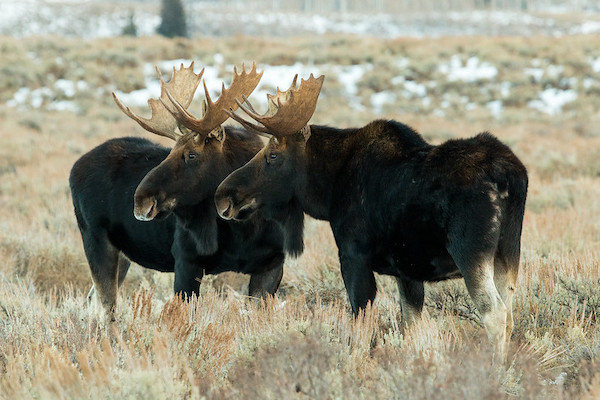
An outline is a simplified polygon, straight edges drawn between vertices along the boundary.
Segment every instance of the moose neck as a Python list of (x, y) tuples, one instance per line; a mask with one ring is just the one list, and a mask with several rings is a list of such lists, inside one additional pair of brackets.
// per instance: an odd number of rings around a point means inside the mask
[(338, 129), (329, 127), (312, 125), (310, 137), (306, 143), (304, 154), (304, 167), (299, 172), (301, 176), (296, 192), (297, 199), (305, 212), (315, 219), (329, 220), (329, 213), (335, 196), (334, 192), (337, 178), (354, 152), (354, 145), (356, 129)]

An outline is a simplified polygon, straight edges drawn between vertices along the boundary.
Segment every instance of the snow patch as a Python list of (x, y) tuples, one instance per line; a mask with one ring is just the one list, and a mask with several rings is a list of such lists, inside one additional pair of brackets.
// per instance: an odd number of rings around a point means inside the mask
[(416, 82), (412, 80), (407, 80), (402, 76), (397, 76), (391, 79), (391, 83), (396, 86), (402, 85), (404, 89), (402, 93), (404, 97), (409, 99), (417, 97), (417, 98), (421, 98), (425, 97), (427, 93), (427, 89), (426, 85)]
[(396, 95), (389, 91), (383, 91), (381, 92), (375, 93), (371, 95), (370, 100), (373, 110), (377, 114), (382, 114), (384, 111), (384, 106), (395, 103), (396, 99)]
[(599, 57), (595, 59), (590, 59), (590, 63), (593, 71), (597, 73), (599, 73), (600, 71), (600, 57)]
[(360, 111), (364, 111), (365, 107), (358, 96), (358, 84), (359, 82), (367, 71), (371, 71), (373, 68), (373, 64), (366, 64), (362, 65), (336, 66), (331, 67), (333, 75), (337, 77), (338, 81), (343, 87), (345, 91), (349, 106), (353, 109)]
[(545, 72), (543, 68), (525, 68), (524, 70), (524, 74), (533, 78), (535, 82), (540, 82)]
[(494, 100), (496, 101), (491, 101), (486, 104), (486, 106), (490, 111), (490, 112), (495, 118), (499, 118), (502, 116), (503, 110), (503, 102), (500, 100)]
[(536, 109), (549, 115), (553, 115), (560, 114), (564, 105), (577, 99), (577, 93), (572, 90), (562, 90), (555, 88), (549, 88), (539, 93), (539, 100), (533, 100), (528, 103), (528, 107)]
[(500, 93), (503, 98), (505, 98), (509, 96), (510, 92), (510, 90), (512, 86), (511, 82), (503, 81), (505, 82), (501, 82), (500, 87)]
[(77, 91), (83, 90), (87, 88), (87, 82), (81, 81), (75, 82), (63, 79), (59, 79), (54, 83), (53, 88), (44, 87), (33, 90), (27, 87), (23, 87), (17, 90), (11, 99), (6, 102), (8, 106), (21, 109), (38, 108), (44, 107), (48, 110), (78, 112), (79, 108), (75, 102), (71, 100), (59, 100), (56, 98), (65, 97), (70, 98), (74, 97)]
[(479, 58), (475, 56), (469, 58), (464, 65), (458, 55), (453, 55), (451, 58), (449, 63), (440, 65), (438, 69), (442, 74), (446, 75), (448, 80), (452, 81), (475, 82), (481, 80), (489, 80), (497, 76), (498, 70), (496, 67), (486, 62), (480, 62)]
[(577, 28), (579, 27), (574, 27), (574, 31), (576, 31), (572, 33), (588, 35), (589, 34), (594, 34), (600, 32), (600, 21), (585, 21), (580, 26), (578, 31)]

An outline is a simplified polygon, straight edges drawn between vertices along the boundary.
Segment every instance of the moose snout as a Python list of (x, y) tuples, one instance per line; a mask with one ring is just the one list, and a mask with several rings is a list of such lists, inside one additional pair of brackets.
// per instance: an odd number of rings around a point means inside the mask
[(141, 221), (150, 221), (154, 219), (158, 213), (157, 201), (156, 197), (152, 197), (138, 198), (136, 196), (134, 207), (134, 214), (135, 218)]

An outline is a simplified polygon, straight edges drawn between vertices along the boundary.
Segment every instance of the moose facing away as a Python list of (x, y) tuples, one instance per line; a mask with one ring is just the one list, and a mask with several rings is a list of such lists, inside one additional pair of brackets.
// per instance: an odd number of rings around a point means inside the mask
[(176, 140), (175, 147), (170, 150), (146, 140), (133, 137), (109, 140), (81, 157), (71, 169), (70, 184), (74, 207), (94, 285), (90, 294), (96, 290), (109, 316), (114, 319), (118, 288), (125, 277), (131, 260), (147, 268), (175, 272), (174, 291), (189, 296), (197, 293), (203, 273), (213, 274), (228, 270), (251, 274), (249, 290), (251, 296), (262, 296), (276, 292), (282, 277), (284, 257), (283, 234), (278, 224), (267, 221), (258, 214), (243, 222), (225, 221), (218, 217), (214, 205), (214, 191), (224, 177), (251, 159), (264, 145), (256, 134), (242, 129), (220, 126), (229, 117), (223, 108), (236, 107), (235, 96), (248, 96), (257, 85), (262, 75), (256, 72), (256, 65), (249, 71), (235, 72), (233, 81), (227, 90), (224, 85), (219, 99), (213, 103), (204, 84), (206, 95), (202, 119), (196, 119), (187, 111), (202, 75), (193, 72), (193, 63), (187, 68), (173, 69), (173, 78), (167, 84), (161, 79), (161, 98), (148, 100), (153, 114), (149, 120), (138, 116), (115, 99), (120, 108), (146, 130)]
[(329, 221), (337, 244), (344, 283), (355, 315), (376, 297), (375, 272), (396, 276), (400, 293), (403, 323), (408, 325), (420, 316), (424, 301), (424, 282), (463, 277), (470, 295), (482, 317), (487, 333), (498, 355), (504, 357), (512, 329), (512, 300), (516, 285), (520, 254), (520, 241), (528, 181), (526, 169), (512, 151), (489, 133), (482, 133), (470, 139), (450, 140), (437, 146), (429, 144), (417, 133), (406, 125), (393, 121), (376, 120), (361, 128), (341, 129), (307, 124), (314, 111), (324, 77), (316, 79), (312, 76), (296, 89), (296, 77), (289, 90), (268, 96), (269, 111), (260, 116), (249, 103), (241, 109), (260, 125), (242, 118), (231, 109), (229, 114), (245, 127), (271, 136), (269, 142), (250, 162), (227, 177), (218, 187), (215, 197), (218, 212), (225, 219), (244, 219), (260, 209), (267, 217), (277, 219), (296, 229), (286, 229), (284, 234), (296, 236), (291, 240), (302, 245), (302, 218), (304, 212), (315, 218)]

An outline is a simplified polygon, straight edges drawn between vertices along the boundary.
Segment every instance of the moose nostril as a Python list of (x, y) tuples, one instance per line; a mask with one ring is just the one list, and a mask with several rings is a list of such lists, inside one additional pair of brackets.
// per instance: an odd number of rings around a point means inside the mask
[(221, 217), (227, 220), (231, 219), (232, 218), (233, 210), (233, 204), (231, 200), (232, 199), (226, 198), (228, 199), (223, 199), (220, 203), (218, 209), (218, 211)]

